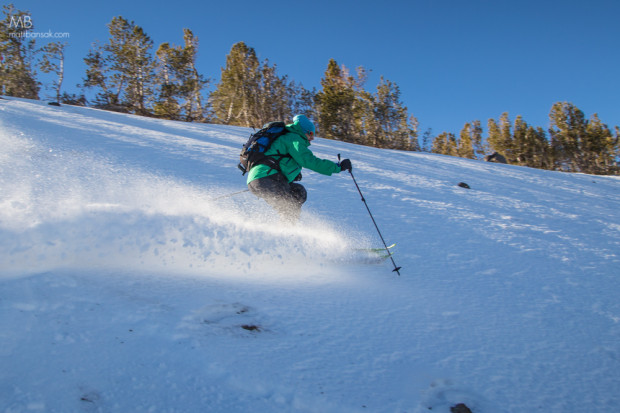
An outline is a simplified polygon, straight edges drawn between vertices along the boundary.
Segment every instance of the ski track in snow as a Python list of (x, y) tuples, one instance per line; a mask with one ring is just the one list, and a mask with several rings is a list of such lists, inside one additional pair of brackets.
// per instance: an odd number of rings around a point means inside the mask
[[(539, 411), (613, 411), (619, 403), (620, 307), (617, 298), (620, 261), (620, 182), (618, 178), (559, 173), (427, 154), (380, 150), (318, 139), (311, 146), (318, 156), (334, 160), (337, 153), (352, 159), (356, 178), (387, 242), (397, 242), (395, 260), (403, 269), (401, 278), (391, 272), (391, 262), (372, 266), (351, 263), (350, 249), (381, 243), (348, 173), (330, 177), (303, 172), (309, 195), (300, 226), (282, 230), (272, 211), (248, 193), (214, 199), (246, 188), (234, 161), (251, 129), (164, 121), (67, 106), (56, 108), (37, 102), (9, 98), (0, 103), (0, 412), (128, 411), (307, 412), (449, 412), (456, 403), (464, 403), (476, 413)], [(470, 191), (455, 185), (467, 181)], [(264, 223), (250, 226), (250, 217)]]

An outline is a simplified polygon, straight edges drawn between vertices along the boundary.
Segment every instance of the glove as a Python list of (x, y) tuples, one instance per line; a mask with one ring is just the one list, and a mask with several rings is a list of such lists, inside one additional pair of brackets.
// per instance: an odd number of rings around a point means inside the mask
[(345, 159), (339, 162), (339, 166), (341, 167), (341, 171), (345, 171), (346, 170), (350, 172), (352, 172), (352, 165), (350, 160), (349, 159)]
[(297, 182), (302, 180), (302, 173), (300, 172), (293, 180), (293, 182)]

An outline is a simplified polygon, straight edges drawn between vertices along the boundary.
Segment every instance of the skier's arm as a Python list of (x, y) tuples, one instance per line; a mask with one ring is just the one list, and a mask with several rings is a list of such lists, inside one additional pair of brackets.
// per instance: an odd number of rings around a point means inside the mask
[(318, 158), (309, 149), (307, 144), (300, 139), (296, 139), (290, 142), (289, 153), (296, 162), (303, 167), (325, 175), (330, 175), (341, 172), (341, 167), (336, 163), (329, 160)]

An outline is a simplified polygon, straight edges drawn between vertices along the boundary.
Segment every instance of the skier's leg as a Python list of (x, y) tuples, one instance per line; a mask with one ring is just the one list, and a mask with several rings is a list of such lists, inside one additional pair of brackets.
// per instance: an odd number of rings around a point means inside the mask
[(307, 193), (305, 189), (301, 184), (293, 183), (289, 184), (285, 177), (279, 173), (251, 181), (248, 187), (253, 194), (263, 199), (278, 212), (282, 220), (288, 223), (294, 223), (298, 221), (301, 211), (302, 204), (306, 201)]
[(291, 183), (289, 186), (290, 190), (287, 197), (287, 214), (289, 222), (294, 223), (298, 221), (300, 216), (301, 212), (302, 205), (306, 202), (307, 196), (307, 192), (304, 186), (300, 184), (296, 183)]

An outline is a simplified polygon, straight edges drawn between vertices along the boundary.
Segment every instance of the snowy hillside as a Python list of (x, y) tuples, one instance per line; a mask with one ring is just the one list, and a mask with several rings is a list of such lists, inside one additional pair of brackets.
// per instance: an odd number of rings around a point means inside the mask
[[(70, 106), (52, 107), (41, 102), (0, 98), (0, 412), (450, 412), (450, 407), (462, 402), (475, 413), (516, 412), (613, 412), (620, 406), (620, 184), (619, 178), (568, 174), (426, 154), (389, 151), (318, 139), (311, 145), (316, 155), (335, 160), (338, 153), (353, 161), (354, 173), (387, 243), (396, 243), (394, 258), (403, 275), (393, 274), (390, 260), (376, 266), (357, 262), (355, 248), (382, 245), (350, 176), (346, 172), (330, 177), (303, 171), (309, 198), (298, 227), (283, 229), (267, 205), (245, 191), (244, 179), (236, 168), (238, 151), (251, 129), (157, 120)], [(472, 189), (456, 186), (465, 181)]]

